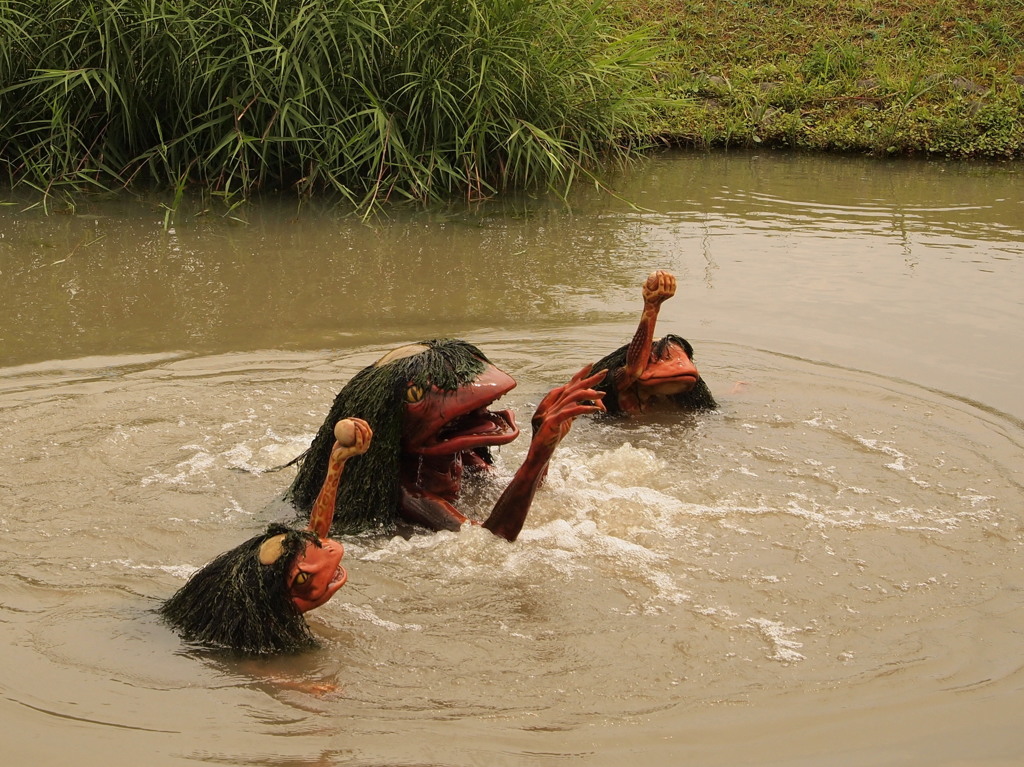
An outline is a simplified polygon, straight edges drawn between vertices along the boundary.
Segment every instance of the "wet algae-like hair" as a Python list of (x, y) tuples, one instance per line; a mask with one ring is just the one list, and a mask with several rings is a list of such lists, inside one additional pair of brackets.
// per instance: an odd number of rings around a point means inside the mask
[[(186, 640), (209, 647), (227, 649), (250, 655), (295, 652), (314, 647), (317, 643), (297, 606), (292, 601), (288, 591), (287, 574), (295, 558), (309, 542), (320, 545), (316, 533), (272, 523), (265, 532), (220, 555), (191, 576), (187, 583), (160, 607), (159, 612)], [(275, 562), (263, 565), (259, 559), (261, 545), (270, 538), (283, 534), (282, 552)]]
[(411, 383), (428, 391), (431, 385), (450, 392), (473, 381), (490, 361), (476, 346), (458, 339), (433, 339), (413, 344), (426, 348), (408, 356), (397, 355), (388, 362), (390, 355), (358, 372), (339, 392), (321, 428), (309, 447), (298, 459), (299, 470), (285, 497), (303, 512), (310, 510), (323, 483), (334, 439), (333, 426), (343, 418), (358, 417), (367, 421), (373, 430), (373, 441), (365, 454), (351, 458), (346, 465), (345, 480), (339, 488), (332, 531), (337, 534), (356, 533), (369, 530), (392, 532), (397, 526), (399, 495), (399, 464), (406, 389)]
[[(618, 396), (618, 390), (615, 385), (613, 371), (626, 366), (628, 343), (594, 364), (591, 370), (598, 371), (606, 368), (610, 374), (594, 388), (606, 392), (603, 401), (608, 414), (621, 413)], [(703, 378), (699, 377), (694, 388), (686, 392), (667, 397), (681, 409), (694, 410), (707, 410), (716, 409), (718, 405)], [(693, 347), (688, 341), (678, 335), (670, 334), (653, 343), (653, 350), (659, 356), (663, 355), (667, 346), (672, 343), (682, 347), (693, 361)]]

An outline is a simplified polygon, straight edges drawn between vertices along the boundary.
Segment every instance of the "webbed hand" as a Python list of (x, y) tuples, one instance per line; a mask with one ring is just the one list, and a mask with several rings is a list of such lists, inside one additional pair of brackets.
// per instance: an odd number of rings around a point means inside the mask
[(608, 371), (602, 370), (592, 375), (588, 365), (576, 373), (568, 383), (552, 390), (541, 400), (532, 419), (533, 435), (531, 445), (543, 445), (554, 449), (570, 430), (573, 420), (579, 415), (606, 411), (602, 400), (604, 392), (591, 388), (603, 380)]
[(590, 365), (581, 370), (566, 384), (550, 391), (539, 404), (532, 420), (533, 434), (526, 458), (499, 499), (483, 527), (512, 542), (520, 533), (535, 494), (547, 471), (548, 465), (556, 447), (569, 431), (574, 418), (583, 414), (605, 411), (602, 400), (604, 392), (591, 388), (605, 378), (606, 369), (590, 375)]

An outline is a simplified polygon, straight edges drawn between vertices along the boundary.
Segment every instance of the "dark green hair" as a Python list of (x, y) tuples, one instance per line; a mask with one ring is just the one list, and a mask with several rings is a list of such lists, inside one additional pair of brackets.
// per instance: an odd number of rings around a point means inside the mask
[[(191, 576), (187, 583), (159, 608), (161, 615), (186, 640), (208, 647), (232, 650), (247, 655), (263, 655), (304, 650), (318, 645), (299, 609), (292, 601), (288, 591), (287, 575), (295, 558), (309, 542), (320, 545), (318, 537), (312, 531), (298, 530), (279, 524), (271, 524), (265, 532), (220, 555)], [(265, 565), (259, 561), (260, 547), (268, 538), (285, 534), (281, 554), (275, 562)]]
[(334, 426), (341, 418), (354, 417), (364, 418), (373, 430), (372, 442), (367, 453), (348, 459), (338, 491), (332, 530), (336, 535), (375, 530), (394, 532), (398, 519), (399, 491), (399, 463), (406, 388), (410, 383), (428, 389), (432, 386), (451, 392), (479, 376), (489, 361), (477, 347), (465, 341), (454, 339), (434, 339), (417, 343), (427, 348), (420, 353), (369, 366), (358, 372), (339, 392), (323, 424), (307, 450), (297, 459), (299, 470), (285, 497), (300, 510), (309, 513), (323, 484), (334, 439)]
[[(625, 366), (627, 359), (628, 343), (595, 363), (591, 369), (595, 372), (606, 368), (609, 372), (605, 379), (593, 388), (606, 392), (603, 401), (608, 415), (622, 413), (619, 403), (618, 389), (615, 383), (615, 371)], [(719, 407), (703, 378), (699, 377), (694, 388), (687, 392), (672, 395), (668, 398), (683, 410), (710, 410)], [(693, 361), (693, 347), (687, 340), (677, 335), (670, 334), (652, 343), (653, 351), (661, 356), (669, 344), (680, 345), (684, 350)]]

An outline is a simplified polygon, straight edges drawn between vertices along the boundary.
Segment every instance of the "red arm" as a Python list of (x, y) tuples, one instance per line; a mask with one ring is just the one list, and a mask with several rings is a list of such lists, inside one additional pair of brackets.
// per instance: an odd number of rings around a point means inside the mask
[(338, 422), (335, 427), (336, 440), (330, 455), (327, 475), (311, 511), (308, 529), (314, 531), (321, 538), (328, 538), (334, 515), (336, 498), (340, 478), (346, 461), (353, 456), (364, 453), (369, 447), (372, 436), (372, 430), (366, 422), (357, 418), (349, 418)]
[(658, 270), (649, 275), (642, 289), (644, 308), (637, 328), (627, 350), (626, 366), (615, 372), (616, 389), (622, 393), (635, 383), (643, 373), (649, 361), (656, 323), (661, 304), (676, 293), (676, 279), (671, 273)]
[(603, 370), (588, 376), (589, 366), (576, 374), (568, 383), (549, 392), (540, 403), (533, 417), (533, 435), (526, 458), (501, 496), (483, 526), (494, 533), (511, 541), (516, 539), (522, 528), (536, 492), (546, 474), (548, 464), (558, 444), (570, 430), (573, 420), (577, 415), (605, 411), (601, 399), (604, 393), (591, 388), (602, 380), (607, 372)]

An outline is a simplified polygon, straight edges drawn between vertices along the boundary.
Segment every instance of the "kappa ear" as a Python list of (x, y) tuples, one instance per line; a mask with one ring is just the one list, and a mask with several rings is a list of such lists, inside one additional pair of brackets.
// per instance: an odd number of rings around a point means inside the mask
[(276, 562), (281, 556), (284, 550), (283, 543), (286, 534), (280, 534), (271, 537), (262, 543), (259, 549), (258, 558), (262, 565), (270, 565)]

